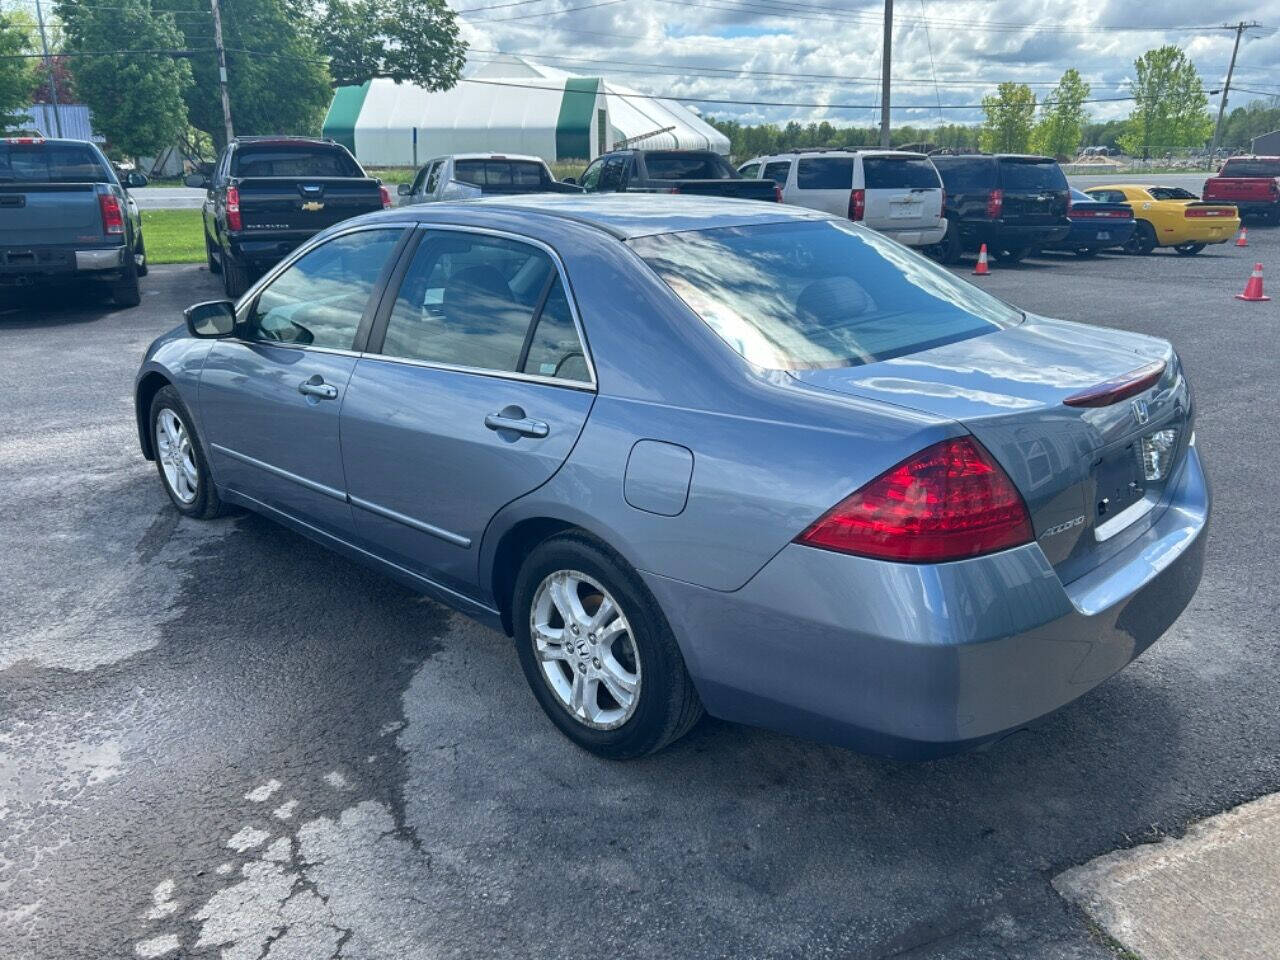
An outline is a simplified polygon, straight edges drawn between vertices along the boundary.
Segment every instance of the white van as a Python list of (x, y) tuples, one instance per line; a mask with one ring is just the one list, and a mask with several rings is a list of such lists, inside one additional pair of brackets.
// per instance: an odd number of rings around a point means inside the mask
[(907, 245), (920, 247), (939, 243), (945, 234), (948, 224), (943, 214), (944, 200), (942, 180), (929, 158), (921, 153), (873, 149), (803, 150), (751, 160), (737, 169), (747, 178), (772, 179), (782, 188), (783, 202), (846, 216)]

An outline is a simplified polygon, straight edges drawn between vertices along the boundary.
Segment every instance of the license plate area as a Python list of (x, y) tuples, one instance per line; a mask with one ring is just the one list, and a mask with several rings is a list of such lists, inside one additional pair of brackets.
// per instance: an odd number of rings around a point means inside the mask
[(1143, 499), (1149, 486), (1143, 474), (1139, 451), (1139, 438), (1134, 438), (1129, 444), (1105, 456), (1095, 467), (1095, 492), (1094, 515), (1096, 524), (1103, 524)]
[(907, 201), (905, 202), (893, 202), (890, 206), (890, 219), (901, 219), (918, 218), (923, 205), (920, 201), (914, 202)]

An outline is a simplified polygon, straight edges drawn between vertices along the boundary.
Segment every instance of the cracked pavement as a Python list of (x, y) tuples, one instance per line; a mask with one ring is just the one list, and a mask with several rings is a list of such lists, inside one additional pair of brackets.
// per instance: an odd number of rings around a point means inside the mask
[(256, 516), (244, 514), (202, 525), (176, 516), (136, 446), (131, 405), (132, 377), (146, 342), (177, 322), (185, 304), (218, 294), (213, 280), (197, 266), (153, 268), (138, 309), (105, 310), (73, 295), (0, 302), (0, 490), (0, 956), (17, 959), (218, 958), (634, 957), (1105, 958), (1112, 954), (1049, 883), (1060, 870), (1280, 788), (1276, 571), (1280, 566), (1273, 504), (1280, 499), (1279, 404), (1274, 383), (1276, 309), (1233, 302), (1253, 260), (1280, 251), (1280, 230), (1255, 230), (1245, 255), (1040, 260), (994, 272), (987, 286), (1028, 309), (1172, 336), (1197, 387), (1200, 437), (1218, 497), (1208, 568), (1198, 599), (1161, 642), (1128, 669), (1080, 701), (989, 750), (925, 764), (899, 764), (708, 719), (670, 751), (630, 764), (609, 764), (572, 748), (543, 717), (527, 690), (509, 641)]

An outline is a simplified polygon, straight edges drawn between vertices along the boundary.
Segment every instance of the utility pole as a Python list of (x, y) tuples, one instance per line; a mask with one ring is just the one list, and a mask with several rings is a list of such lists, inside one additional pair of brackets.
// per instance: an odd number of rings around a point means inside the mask
[(1237, 55), (1242, 35), (1246, 29), (1257, 28), (1262, 25), (1256, 21), (1246, 22), (1242, 21), (1236, 24), (1224, 24), (1223, 29), (1234, 29), (1236, 33), (1235, 41), (1227, 75), (1222, 90), (1209, 159), (1211, 168), (1219, 144), (1221, 128), (1228, 99), (1228, 95)]
[(881, 95), (880, 144), (882, 148), (890, 148), (890, 95), (891, 73), (891, 51), (893, 31), (893, 0), (885, 0), (884, 7)]
[(228, 93), (228, 79), (219, 5), (219, 0), (210, 0), (213, 15), (215, 43), (219, 72), (219, 83), (226, 141), (230, 142), (234, 136)]
[(56, 136), (60, 139), (63, 135), (56, 81), (51, 57), (49, 51), (44, 19), (40, 0), (36, 0), (36, 7), (39, 30), (42, 46), (43, 57), (45, 64), (54, 116)]

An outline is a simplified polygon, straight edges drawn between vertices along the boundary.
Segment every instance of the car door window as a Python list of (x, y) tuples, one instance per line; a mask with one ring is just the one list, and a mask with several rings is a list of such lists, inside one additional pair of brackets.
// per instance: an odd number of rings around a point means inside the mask
[(430, 195), (434, 194), (437, 190), (444, 165), (444, 161), (437, 161), (431, 165), (426, 185), (426, 193)]
[(242, 336), (247, 340), (345, 350), (352, 350), (360, 322), (383, 267), (402, 234), (399, 228), (358, 231), (340, 236), (308, 252), (288, 267), (264, 288), (242, 325)]
[(740, 167), (738, 171), (741, 176), (746, 179), (757, 179), (761, 168), (761, 163), (748, 163)]
[(785, 186), (787, 182), (791, 165), (791, 161), (777, 161), (768, 163), (764, 165), (763, 179), (771, 179), (780, 186)]
[(598, 184), (604, 164), (603, 159), (598, 159), (589, 165), (583, 174), (580, 180), (580, 184), (586, 192), (591, 192), (598, 189)]
[(547, 296), (530, 338), (521, 371), (528, 374), (588, 383), (591, 378), (585, 354), (563, 285), (557, 275)]
[(623, 189), (624, 176), (626, 167), (626, 158), (617, 156), (607, 158), (599, 183), (599, 192), (616, 192)]
[(798, 164), (797, 173), (797, 189), (831, 190), (835, 189), (848, 190), (852, 188), (853, 174), (853, 157), (813, 157), (801, 159)]
[[(531, 244), (486, 235), (444, 231), (427, 235), (419, 245), (406, 272), (389, 317), (381, 351), (388, 356), (485, 370), (515, 372), (523, 369), (528, 333), (558, 278), (551, 257)], [(544, 338), (546, 345), (534, 362), (539, 371), (542, 363), (558, 364), (564, 357), (554, 350), (568, 351), (551, 318)]]
[(422, 194), (425, 182), (430, 169), (430, 164), (420, 169), (413, 181), (410, 191), (411, 195), (418, 195)]

